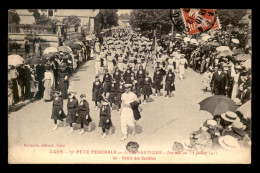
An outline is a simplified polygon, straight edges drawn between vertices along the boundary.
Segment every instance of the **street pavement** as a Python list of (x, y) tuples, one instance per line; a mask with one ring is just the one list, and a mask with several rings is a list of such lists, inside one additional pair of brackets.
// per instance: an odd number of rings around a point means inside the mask
[[(95, 106), (92, 100), (92, 84), (95, 77), (94, 60), (90, 60), (84, 64), (80, 68), (70, 79), (69, 91), (77, 92), (76, 96), (78, 99), (80, 94), (85, 93), (90, 106), (90, 115), (93, 120), (92, 127), (92, 131), (79, 135), (80, 125), (75, 124), (73, 132), (69, 134), (65, 133), (70, 129), (69, 124), (65, 127), (61, 126), (55, 131), (50, 130), (54, 127), (54, 123), (51, 118), (52, 106), (52, 102), (36, 101), (25, 106), (17, 112), (11, 112), (8, 116), (8, 138), (9, 152), (17, 162), (22, 158), (26, 162), (25, 154), (29, 154), (27, 159), (31, 158), (31, 153), (26, 151), (33, 151), (34, 158), (48, 163), (51, 156), (44, 154), (40, 154), (48, 151), (48, 148), (41, 148), (41, 150), (35, 150), (35, 148), (25, 148), (23, 144), (64, 144), (67, 148), (100, 149), (118, 150), (125, 151), (126, 144), (130, 141), (136, 141), (140, 146), (139, 150), (167, 150), (171, 151), (174, 141), (183, 142), (188, 139), (189, 135), (192, 131), (198, 130), (201, 124), (207, 119), (212, 118), (210, 114), (204, 111), (199, 111), (199, 102), (204, 99), (212, 95), (212, 93), (203, 93), (202, 76), (191, 69), (185, 70), (185, 78), (181, 81), (176, 76), (175, 85), (177, 90), (173, 92), (174, 96), (166, 100), (164, 88), (161, 92), (163, 94), (157, 98), (151, 95), (151, 101), (141, 106), (143, 110), (141, 113), (142, 118), (137, 122), (136, 135), (129, 134), (125, 141), (119, 141), (122, 136), (120, 125), (120, 116), (117, 111), (115, 106), (112, 112), (113, 134), (101, 140), (102, 129), (98, 127), (99, 117), (99, 110), (95, 111), (94, 108)], [(147, 68), (152, 78), (154, 71), (150, 61)], [(64, 110), (67, 114), (67, 100), (64, 100)], [(65, 158), (61, 158), (56, 162), (69, 162)], [(83, 158), (78, 162), (90, 161), (91, 159)], [(99, 156), (92, 159), (92, 161), (98, 161), (102, 156)], [(103, 73), (100, 73), (100, 80), (103, 76)], [(68, 160), (72, 161), (73, 157)]]

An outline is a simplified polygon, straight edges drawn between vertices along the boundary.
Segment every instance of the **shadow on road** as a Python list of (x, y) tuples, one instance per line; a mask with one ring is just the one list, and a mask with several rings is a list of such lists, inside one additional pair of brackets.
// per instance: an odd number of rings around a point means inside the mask
[(22, 109), (22, 108), (30, 103), (31, 103), (28, 99), (27, 101), (20, 103), (18, 103), (14, 105), (10, 108), (9, 113), (12, 112), (16, 112)]
[(137, 134), (141, 134), (143, 131), (142, 127), (140, 125), (136, 125), (136, 132)]

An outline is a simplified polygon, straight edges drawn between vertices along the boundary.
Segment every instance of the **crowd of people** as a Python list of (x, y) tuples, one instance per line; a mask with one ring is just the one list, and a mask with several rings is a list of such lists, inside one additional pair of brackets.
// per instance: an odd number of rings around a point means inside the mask
[[(95, 110), (100, 109), (100, 119), (99, 126), (102, 130), (102, 138), (106, 138), (106, 130), (112, 131), (111, 113), (113, 105), (117, 105), (117, 110), (121, 117), (121, 130), (123, 134), (122, 140), (127, 139), (127, 127), (131, 127), (133, 136), (135, 133), (135, 126), (137, 121), (140, 117), (139, 105), (148, 103), (152, 94), (156, 97), (161, 96), (161, 90), (164, 89), (166, 100), (173, 96), (173, 91), (175, 91), (175, 78), (177, 77), (182, 81), (184, 78), (185, 70), (189, 67), (202, 74), (203, 82), (206, 91), (211, 91), (213, 95), (224, 95), (234, 100), (238, 106), (239, 106), (251, 99), (251, 69), (245, 68), (241, 62), (236, 60), (234, 54), (222, 54), (216, 50), (217, 46), (228, 46), (232, 52), (240, 48), (244, 53), (251, 54), (251, 47), (246, 44), (245, 37), (238, 36), (237, 33), (228, 33), (224, 31), (210, 32), (210, 36), (207, 40), (201, 41), (201, 35), (189, 36), (186, 33), (176, 34), (175, 38), (158, 40), (154, 37), (149, 37), (133, 31), (129, 29), (124, 29), (119, 31), (111, 37), (96, 38), (92, 45), (89, 41), (82, 41), (80, 45), (80, 49), (72, 49), (72, 53), (63, 52), (61, 51), (55, 54), (41, 65), (33, 66), (21, 65), (18, 67), (9, 67), (10, 83), (12, 89), (13, 97), (15, 102), (19, 102), (19, 96), (23, 99), (29, 98), (33, 99), (37, 97), (47, 101), (53, 100), (53, 109), (51, 118), (54, 119), (55, 126), (53, 130), (58, 129), (57, 120), (70, 124), (70, 134), (73, 130), (73, 123), (78, 123), (82, 126), (79, 134), (84, 134), (84, 125), (87, 125), (90, 131), (90, 124), (92, 120), (89, 114), (90, 110), (89, 105), (85, 94), (81, 94), (79, 103), (73, 91), (68, 93), (68, 79), (84, 60), (91, 56), (91, 48), (93, 48), (96, 74), (92, 89), (92, 99), (95, 103)], [(222, 147), (232, 150), (240, 144), (246, 146), (250, 145), (250, 121), (238, 113), (228, 111), (228, 112), (213, 117), (213, 119), (207, 120), (201, 127), (199, 131), (192, 133), (189, 144), (185, 144), (186, 148), (202, 151), (209, 149)], [(64, 114), (63, 107), (63, 99), (68, 99), (67, 107), (68, 111), (67, 115)], [(153, 63), (154, 74), (151, 75), (147, 69), (148, 62)], [(240, 41), (235, 43), (230, 40), (237, 38)], [(235, 146), (227, 146), (228, 142)], [(66, 121), (62, 120), (67, 117)], [(18, 85), (20, 89), (18, 93)]]
[[(67, 94), (69, 85), (68, 83), (70, 76), (72, 76), (82, 64), (84, 62), (90, 59), (91, 57), (92, 42), (86, 40), (78, 47), (74, 48), (70, 51), (58, 51), (46, 56), (43, 52), (39, 50), (39, 43), (34, 44), (37, 45), (33, 54), (27, 54), (28, 58), (24, 62), (23, 64), (19, 64), (15, 66), (11, 65), (8, 66), (8, 105), (9, 111), (16, 104), (21, 101), (29, 100), (32, 102), (36, 100), (51, 101), (55, 90), (57, 88), (62, 91), (64, 99), (67, 99)], [(26, 42), (25, 49), (28, 49), (28, 42)], [(92, 52), (93, 55), (93, 49)]]

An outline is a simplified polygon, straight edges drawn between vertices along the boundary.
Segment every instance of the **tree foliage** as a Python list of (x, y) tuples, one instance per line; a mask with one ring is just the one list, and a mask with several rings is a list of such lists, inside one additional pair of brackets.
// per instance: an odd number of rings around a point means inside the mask
[(139, 10), (133, 10), (130, 14), (130, 25), (135, 28), (140, 28), (141, 30), (142, 31), (153, 30), (157, 29), (162, 31), (162, 33), (167, 33), (171, 31), (172, 24), (170, 18), (170, 10), (166, 9), (149, 9), (141, 10), (137, 9)]
[(124, 14), (119, 15), (119, 19), (128, 20), (130, 20), (130, 15), (128, 13), (124, 13)]
[(108, 28), (112, 26), (118, 26), (118, 16), (117, 11), (119, 10), (113, 9), (101, 9), (95, 18), (96, 22), (100, 23), (101, 25), (102, 30), (104, 28)]
[(218, 9), (216, 10), (216, 14), (217, 14), (220, 21), (220, 23), (222, 27), (226, 27), (227, 25), (232, 24), (233, 26), (238, 24), (239, 22), (242, 18), (243, 17), (247, 14), (247, 10), (245, 9), (235, 9), (237, 10), (231, 9)]
[(17, 12), (9, 10), (8, 13), (8, 24), (19, 24), (20, 20), (20, 18), (18, 14), (17, 13)]
[(64, 24), (68, 25), (72, 25), (79, 26), (81, 21), (80, 18), (75, 15), (71, 16), (69, 16), (63, 19), (62, 22)]
[(41, 15), (40, 14), (38, 10), (39, 9), (29, 9), (27, 10), (31, 13), (33, 13), (33, 15), (35, 19), (35, 20), (39, 18), (40, 18)]

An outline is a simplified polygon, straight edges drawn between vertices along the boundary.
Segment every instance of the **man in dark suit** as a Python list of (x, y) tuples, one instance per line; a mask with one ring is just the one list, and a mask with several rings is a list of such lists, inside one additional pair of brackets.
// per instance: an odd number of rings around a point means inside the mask
[(222, 66), (218, 66), (218, 71), (213, 73), (212, 79), (210, 85), (212, 89), (212, 93), (215, 95), (225, 95), (225, 91), (227, 88), (228, 82), (228, 78), (226, 73), (224, 71), (223, 73), (223, 68)]

